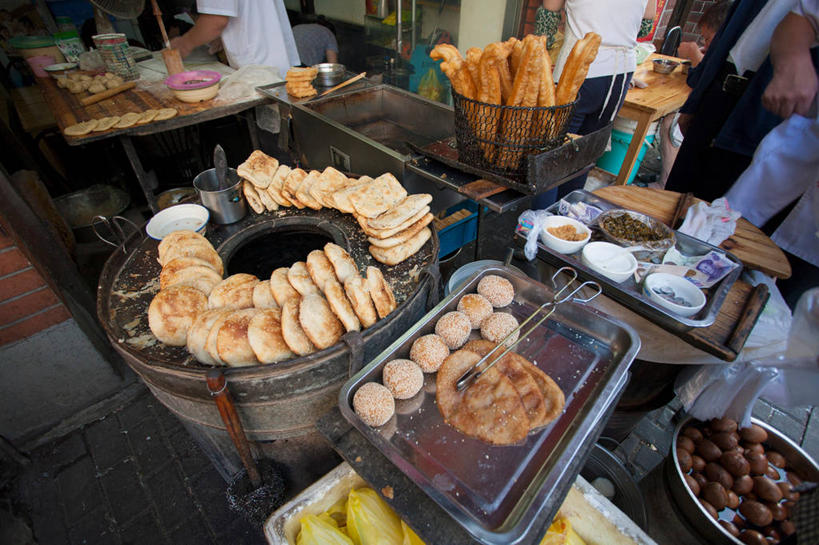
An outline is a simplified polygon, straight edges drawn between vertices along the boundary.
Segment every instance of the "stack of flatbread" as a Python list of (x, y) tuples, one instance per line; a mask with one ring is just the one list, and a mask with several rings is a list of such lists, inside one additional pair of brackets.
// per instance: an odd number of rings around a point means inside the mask
[(289, 95), (299, 98), (307, 98), (318, 93), (311, 83), (315, 78), (318, 70), (314, 67), (298, 68), (300, 67), (293, 67), (288, 70), (285, 77), (286, 82), (285, 89)]

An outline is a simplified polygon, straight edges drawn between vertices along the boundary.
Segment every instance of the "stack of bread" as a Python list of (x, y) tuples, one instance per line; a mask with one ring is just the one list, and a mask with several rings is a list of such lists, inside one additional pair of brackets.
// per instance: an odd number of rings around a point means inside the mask
[[(438, 44), (430, 54), (431, 59), (442, 60), (441, 68), (458, 94), (481, 103), (498, 106), (550, 107), (573, 103), (596, 54), (602, 38), (594, 33), (589, 33), (576, 43), (570, 54), (558, 85), (554, 84), (550, 60), (544, 36), (527, 35), (522, 41), (513, 37), (506, 41), (491, 43), (482, 50), (474, 47), (467, 50), (465, 60), (453, 44)], [(520, 159), (522, 152), (498, 148), (490, 142), (522, 143), (534, 139), (554, 138), (559, 135), (547, 133), (554, 128), (546, 116), (553, 115), (551, 111), (505, 111), (499, 116), (496, 108), (467, 105), (466, 115), (488, 163), (504, 168), (514, 167)]]
[(277, 160), (256, 149), (236, 170), (243, 179), (244, 193), (252, 209), (257, 213), (276, 210), (281, 206), (313, 209), (332, 208), (355, 216), (370, 242), (369, 252), (379, 262), (388, 265), (396, 265), (418, 252), (432, 235), (428, 225), (433, 219), (429, 205), (432, 199), (430, 194), (409, 194), (392, 174), (386, 173), (374, 179), (366, 176), (356, 179), (347, 177), (331, 166), (321, 171), (314, 170), (308, 171), (279, 164)]
[(311, 251), (306, 261), (273, 271), (269, 280), (261, 280), (254, 275), (239, 273), (224, 279), (221, 259), (205, 238), (191, 231), (177, 231), (165, 237), (159, 246), (159, 260), (163, 267), (160, 277), (160, 291), (151, 302), (148, 314), (150, 329), (162, 343), (185, 347), (199, 362), (209, 365), (245, 366), (278, 362), (327, 348), (338, 342), (345, 331), (358, 331), (371, 326), (394, 311), (397, 304), (391, 288), (377, 267), (368, 267), (363, 278), (349, 253), (339, 246), (329, 242), (322, 250)]
[(297, 67), (293, 67), (288, 70), (285, 77), (286, 83), (285, 88), (288, 94), (297, 98), (305, 98), (313, 96), (318, 93), (311, 83), (317, 75), (317, 68), (313, 67), (307, 67), (303, 68)]

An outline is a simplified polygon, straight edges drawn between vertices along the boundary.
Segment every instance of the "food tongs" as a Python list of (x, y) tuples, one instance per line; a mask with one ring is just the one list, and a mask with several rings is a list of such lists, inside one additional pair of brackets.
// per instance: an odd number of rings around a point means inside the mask
[[(602, 293), (601, 285), (593, 281), (585, 281), (567, 295), (561, 297), (561, 295), (578, 277), (576, 270), (571, 267), (565, 266), (557, 270), (551, 277), (552, 287), (557, 287), (556, 279), (564, 271), (569, 272), (571, 276), (570, 280), (557, 291), (551, 299), (538, 308), (516, 328), (504, 337), (501, 342), (473, 365), (456, 381), (456, 389), (461, 392), (471, 383), (479, 378), (488, 370), (553, 314), (558, 306), (568, 301), (583, 303), (589, 302)], [(506, 343), (510, 339), (539, 314), (546, 309), (550, 309), (538, 321), (515, 341), (508, 345)], [(591, 296), (584, 298), (574, 297), (577, 293), (587, 286), (596, 288), (596, 292)], [(481, 366), (488, 360), (503, 346), (507, 346), (505, 350), (483, 367)]]

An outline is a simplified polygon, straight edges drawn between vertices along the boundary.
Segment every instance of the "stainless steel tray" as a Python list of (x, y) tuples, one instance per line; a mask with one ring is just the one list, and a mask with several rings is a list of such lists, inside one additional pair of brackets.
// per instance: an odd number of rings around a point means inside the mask
[(442, 314), (455, 309), (462, 295), (474, 292), (480, 279), (487, 274), (497, 274), (510, 280), (516, 289), (515, 301), (507, 308), (521, 322), (543, 303), (552, 299), (553, 290), (507, 267), (490, 265), (481, 269), (345, 384), (338, 395), (341, 414), (383, 454), (480, 542), (490, 544), (520, 544), (535, 521), (545, 510), (555, 514), (565, 492), (563, 483), (577, 476), (566, 469), (582, 449), (627, 380), (627, 369), (639, 350), (639, 338), (629, 326), (581, 304), (566, 303), (516, 347), (516, 351), (536, 364), (556, 381), (567, 397), (564, 413), (550, 425), (529, 435), (523, 443), (510, 446), (493, 446), (461, 434), (443, 421), (435, 401), (435, 375), (426, 375), (424, 388), (413, 399), (396, 402), (396, 415), (381, 428), (371, 428), (362, 422), (352, 409), (352, 398), (358, 387), (368, 381), (381, 381), (382, 366), (394, 358), (407, 358), (413, 340), (433, 331), (436, 320)]
[[(709, 327), (713, 324), (728, 293), (742, 271), (741, 261), (729, 252), (675, 230), (676, 238), (676, 247), (683, 255), (703, 255), (711, 251), (716, 251), (739, 265), (717, 284), (706, 290), (706, 303), (702, 310), (693, 317), (680, 316), (659, 305), (645, 296), (639, 286), (632, 277), (622, 283), (616, 283), (582, 264), (580, 252), (568, 255), (558, 253), (538, 241), (538, 256), (548, 263), (560, 267), (567, 265), (575, 269), (582, 280), (593, 280), (599, 283), (607, 296), (671, 332), (685, 332), (695, 328)], [(575, 190), (563, 198), (571, 203), (582, 202), (604, 210), (623, 208), (584, 190)], [(555, 203), (546, 210), (556, 214), (559, 204)]]

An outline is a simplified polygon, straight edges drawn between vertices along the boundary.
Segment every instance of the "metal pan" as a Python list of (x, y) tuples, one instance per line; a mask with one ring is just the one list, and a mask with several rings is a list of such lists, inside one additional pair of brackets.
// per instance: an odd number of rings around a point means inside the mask
[[(706, 304), (700, 312), (691, 317), (680, 316), (661, 306), (645, 296), (633, 277), (622, 283), (616, 283), (582, 264), (580, 253), (567, 255), (558, 253), (538, 242), (538, 256), (548, 263), (560, 268), (567, 265), (576, 269), (581, 280), (594, 280), (602, 286), (605, 295), (669, 331), (680, 333), (693, 329), (712, 326), (732, 286), (742, 272), (742, 265), (738, 258), (722, 249), (679, 232), (675, 231), (676, 239), (675, 246), (684, 255), (704, 255), (711, 251), (716, 251), (739, 265), (717, 284), (706, 290)], [(596, 207), (604, 211), (623, 208), (584, 190), (575, 190), (563, 198), (571, 203), (582, 202)], [(560, 203), (555, 203), (546, 210), (556, 214)]]
[(370, 381), (381, 381), (382, 366), (393, 359), (406, 358), (415, 339), (432, 331), (439, 316), (455, 309), (462, 295), (475, 292), (479, 280), (489, 274), (501, 275), (511, 281), (516, 291), (515, 301), (505, 309), (521, 321), (553, 296), (553, 290), (510, 268), (491, 265), (482, 268), (344, 385), (339, 395), (340, 412), (366, 438), (476, 539), (485, 544), (530, 544), (534, 538), (527, 533), (536, 524), (548, 524), (580, 468), (574, 462), (585, 454), (592, 434), (618, 396), (627, 379), (627, 370), (639, 349), (640, 339), (629, 326), (580, 304), (567, 303), (516, 347), (516, 351), (552, 376), (567, 397), (564, 412), (551, 424), (530, 434), (520, 445), (495, 446), (467, 437), (445, 423), (435, 403), (435, 375), (426, 375), (424, 388), (414, 398), (396, 402), (396, 415), (381, 428), (371, 428), (362, 422), (352, 409), (352, 399), (359, 386)]

